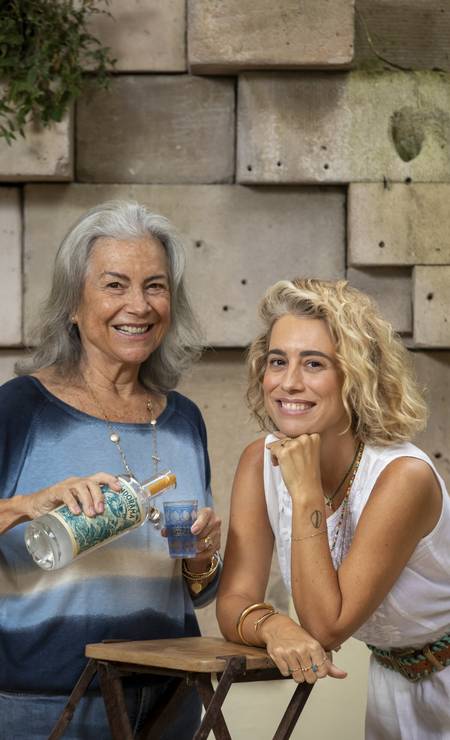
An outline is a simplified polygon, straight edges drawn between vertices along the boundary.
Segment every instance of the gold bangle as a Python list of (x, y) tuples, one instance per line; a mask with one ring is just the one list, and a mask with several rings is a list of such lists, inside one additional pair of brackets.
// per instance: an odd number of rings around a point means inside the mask
[(215, 573), (219, 565), (220, 561), (220, 556), (217, 550), (212, 556), (210, 566), (208, 570), (203, 572), (197, 573), (190, 571), (187, 565), (185, 560), (183, 560), (182, 571), (183, 576), (185, 577), (187, 581), (193, 582), (205, 580), (211, 576)]
[(205, 581), (215, 574), (221, 561), (220, 558), (220, 553), (217, 551), (212, 555), (210, 568), (206, 571), (201, 573), (195, 573), (189, 570), (185, 561), (183, 561), (182, 570), (182, 574), (186, 581), (188, 582), (190, 590), (194, 596), (198, 596), (208, 584), (203, 582)]
[(263, 608), (273, 610), (273, 605), (262, 602), (253, 604), (245, 608), (241, 613), (237, 621), (236, 629), (238, 636), (242, 643), (248, 646), (255, 646), (246, 640), (243, 635), (242, 631), (244, 619), (252, 612)]
[(268, 612), (262, 616), (258, 619), (256, 621), (254, 624), (254, 630), (256, 634), (261, 624), (269, 618), (277, 614), (279, 614), (279, 610), (272, 609), (272, 610)]
[(302, 537), (291, 537), (291, 541), (295, 541), (297, 542), (305, 540), (322, 534), (327, 534), (328, 530), (321, 530), (321, 531)]

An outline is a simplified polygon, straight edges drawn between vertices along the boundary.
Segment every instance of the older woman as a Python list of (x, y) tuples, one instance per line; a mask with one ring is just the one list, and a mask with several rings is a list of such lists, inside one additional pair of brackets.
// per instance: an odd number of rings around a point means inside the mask
[[(82, 217), (65, 238), (56, 257), (52, 290), (41, 320), (40, 341), (26, 372), (0, 388), (0, 441), (2, 478), (0, 506), (1, 651), (0, 662), (0, 738), (46, 738), (84, 665), (84, 644), (108, 639), (151, 639), (199, 635), (194, 609), (214, 598), (219, 571), (220, 522), (211, 507), (210, 476), (204, 423), (196, 405), (172, 389), (198, 349), (198, 331), (186, 297), (183, 281), (184, 260), (182, 247), (169, 221), (134, 203), (111, 202), (96, 207)], [(162, 534), (149, 524), (56, 572), (44, 572), (34, 565), (24, 546), (24, 523), (65, 502), (73, 512), (95, 516), (103, 511), (102, 483), (119, 490), (115, 473), (132, 473), (139, 481), (150, 478), (160, 468), (169, 468), (177, 475), (179, 494), (199, 499), (199, 515), (192, 528), (199, 538), (199, 555), (188, 561), (170, 560)], [(94, 690), (81, 703), (66, 736), (99, 740), (110, 736), (99, 692)], [(128, 687), (125, 698), (136, 730), (169, 686), (166, 680), (156, 679), (149, 688)], [(199, 720), (200, 706), (193, 696), (178, 712), (165, 738), (191, 738)]]
[[(450, 502), (443, 482), (427, 455), (407, 440), (425, 423), (425, 407), (410, 370), (406, 351), (367, 297), (343, 281), (296, 280), (279, 282), (267, 291), (261, 311), (266, 330), (252, 344), (249, 356), (249, 400), (256, 415), (273, 434), (250, 445), (243, 454), (236, 474), (223, 578), (218, 603), (219, 622), (226, 637), (266, 647), (282, 671), (300, 682), (337, 674), (323, 650), (334, 649), (351, 635), (367, 643), (372, 650), (365, 736), (371, 740), (442, 740), (449, 732), (450, 658)], [(274, 539), (285, 583), (291, 592), (302, 629), (263, 601)]]

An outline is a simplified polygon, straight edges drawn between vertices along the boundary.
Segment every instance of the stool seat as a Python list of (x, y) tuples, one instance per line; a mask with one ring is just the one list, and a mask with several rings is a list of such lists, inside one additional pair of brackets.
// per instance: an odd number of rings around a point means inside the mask
[(244, 656), (247, 670), (274, 668), (275, 665), (264, 649), (230, 642), (220, 638), (208, 637), (189, 637), (183, 638), (142, 641), (111, 642), (88, 644), (85, 651), (86, 657), (122, 663), (134, 663), (143, 666), (148, 666), (200, 673), (213, 673), (222, 672), (226, 666), (226, 658), (233, 656)]

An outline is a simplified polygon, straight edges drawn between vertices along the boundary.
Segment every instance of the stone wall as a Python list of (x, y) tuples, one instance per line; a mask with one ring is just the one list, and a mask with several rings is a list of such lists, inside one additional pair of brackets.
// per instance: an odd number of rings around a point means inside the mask
[[(0, 142), (0, 267), (1, 271), (0, 378), (12, 377), (14, 361), (22, 355), (49, 281), (53, 256), (65, 231), (83, 210), (108, 198), (136, 198), (171, 218), (183, 233), (188, 250), (188, 285), (210, 349), (181, 387), (202, 407), (209, 429), (214, 488), (219, 509), (226, 520), (232, 476), (241, 448), (258, 433), (246, 414), (243, 350), (257, 330), (256, 305), (265, 287), (277, 279), (302, 274), (333, 278), (342, 277), (373, 295), (413, 353), (419, 378), (426, 387), (432, 419), (419, 440), (450, 485), (450, 416), (446, 412), (449, 397), (450, 327), (450, 62), (448, 42), (450, 11), (440, 0), (338, 0), (198, 0), (112, 0), (110, 9), (115, 19), (98, 18), (96, 31), (117, 57), (117, 69), (109, 92), (90, 87), (63, 122), (43, 132), (30, 125), (26, 138), (9, 146)], [(286, 601), (274, 573), (276, 599)]]

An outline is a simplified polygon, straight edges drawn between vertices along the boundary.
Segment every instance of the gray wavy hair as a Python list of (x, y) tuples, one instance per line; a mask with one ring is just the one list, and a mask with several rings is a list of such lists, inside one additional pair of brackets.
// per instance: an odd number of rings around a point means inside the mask
[(71, 317), (79, 307), (90, 256), (96, 240), (102, 236), (120, 240), (147, 237), (159, 240), (168, 258), (171, 299), (171, 326), (161, 344), (140, 367), (140, 380), (147, 388), (166, 393), (177, 385), (181, 375), (200, 354), (202, 344), (200, 330), (189, 303), (184, 286), (185, 253), (180, 237), (168, 219), (152, 212), (143, 205), (135, 202), (111, 201), (92, 208), (75, 223), (62, 242), (55, 258), (52, 286), (36, 329), (37, 345), (31, 360), (16, 365), (16, 374), (21, 375), (52, 366), (61, 374), (71, 374), (78, 369), (82, 348), (78, 331), (71, 321)]

